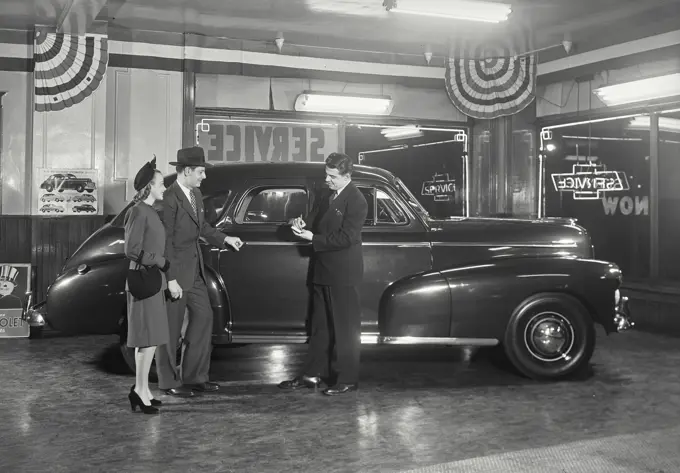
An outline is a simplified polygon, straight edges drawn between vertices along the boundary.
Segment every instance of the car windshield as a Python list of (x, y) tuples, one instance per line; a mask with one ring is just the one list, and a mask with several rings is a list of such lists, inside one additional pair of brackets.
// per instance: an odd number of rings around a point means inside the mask
[(416, 198), (406, 186), (398, 177), (395, 180), (397, 187), (404, 195), (406, 197), (409, 204), (414, 210), (422, 216), (429, 219), (430, 218), (429, 214)]

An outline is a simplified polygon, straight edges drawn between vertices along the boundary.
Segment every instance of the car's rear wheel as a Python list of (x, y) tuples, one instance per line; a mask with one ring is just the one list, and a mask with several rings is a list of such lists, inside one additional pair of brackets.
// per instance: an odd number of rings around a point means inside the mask
[(592, 318), (584, 306), (576, 299), (570, 295), (554, 293), (536, 294), (526, 300), (515, 309), (507, 326), (504, 341), (504, 350), (511, 363), (523, 374), (536, 380), (554, 380), (566, 377), (585, 367), (590, 360), (594, 351), (596, 334)]

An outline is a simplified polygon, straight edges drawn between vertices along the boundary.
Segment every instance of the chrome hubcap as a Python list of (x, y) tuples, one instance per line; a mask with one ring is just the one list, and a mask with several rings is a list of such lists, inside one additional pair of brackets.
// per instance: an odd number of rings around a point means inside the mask
[(552, 362), (570, 359), (569, 353), (573, 346), (575, 337), (574, 330), (570, 322), (561, 314), (554, 312), (543, 312), (534, 316), (529, 322), (526, 327), (524, 336), (525, 344), (530, 353), (536, 358), (545, 362)]

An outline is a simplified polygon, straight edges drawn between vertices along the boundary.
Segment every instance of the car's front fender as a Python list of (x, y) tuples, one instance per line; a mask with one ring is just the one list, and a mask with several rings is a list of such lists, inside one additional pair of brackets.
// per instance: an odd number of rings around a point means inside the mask
[(615, 315), (615, 295), (621, 280), (621, 273), (617, 266), (607, 262), (566, 257), (541, 257), (537, 258), (514, 258), (417, 274), (398, 280), (386, 289), (380, 301), (380, 334), (387, 337), (441, 337), (502, 340), (508, 320), (514, 310), (521, 302), (534, 294), (548, 292), (563, 292), (576, 297), (589, 310), (594, 321), (603, 325), (608, 332), (616, 330)]
[(71, 268), (62, 273), (49, 288), (47, 296), (47, 312), (45, 316), (47, 322), (53, 329), (67, 333), (82, 334), (119, 334), (119, 321), (125, 314), (126, 301), (125, 290), (125, 281), (129, 260), (121, 257), (97, 262), (91, 265), (83, 264)]
[(450, 289), (452, 304), (451, 337), (482, 338), (490, 337), (502, 340), (507, 322), (513, 311), (521, 302), (535, 294), (550, 292), (559, 292), (573, 295), (587, 308), (594, 321), (603, 325), (608, 332), (616, 329), (614, 320), (616, 292), (621, 282), (621, 272), (614, 263), (569, 257), (540, 257), (536, 258), (513, 258), (474, 265), (448, 269), (441, 272), (446, 279)]

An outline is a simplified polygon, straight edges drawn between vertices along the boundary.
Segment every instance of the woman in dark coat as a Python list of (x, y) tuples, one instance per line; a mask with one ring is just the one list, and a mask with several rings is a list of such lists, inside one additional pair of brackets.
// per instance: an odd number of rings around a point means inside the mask
[(129, 269), (136, 269), (138, 264), (149, 267), (156, 266), (161, 269), (162, 283), (160, 291), (152, 296), (141, 300), (133, 297), (126, 283), (128, 328), (127, 341), (128, 347), (135, 347), (136, 381), (128, 396), (133, 413), (138, 405), (145, 414), (157, 414), (161, 402), (154, 399), (149, 389), (148, 380), (151, 364), (158, 346), (166, 345), (169, 341), (169, 332), (165, 299), (166, 279), (164, 273), (169, 269), (169, 261), (164, 258), (165, 244), (165, 230), (158, 214), (152, 206), (156, 200), (162, 200), (165, 189), (162, 174), (155, 170), (155, 156), (152, 161), (145, 164), (135, 177), (134, 186), (137, 193), (134, 199), (137, 203), (130, 208), (125, 218), (125, 255), (130, 261)]

